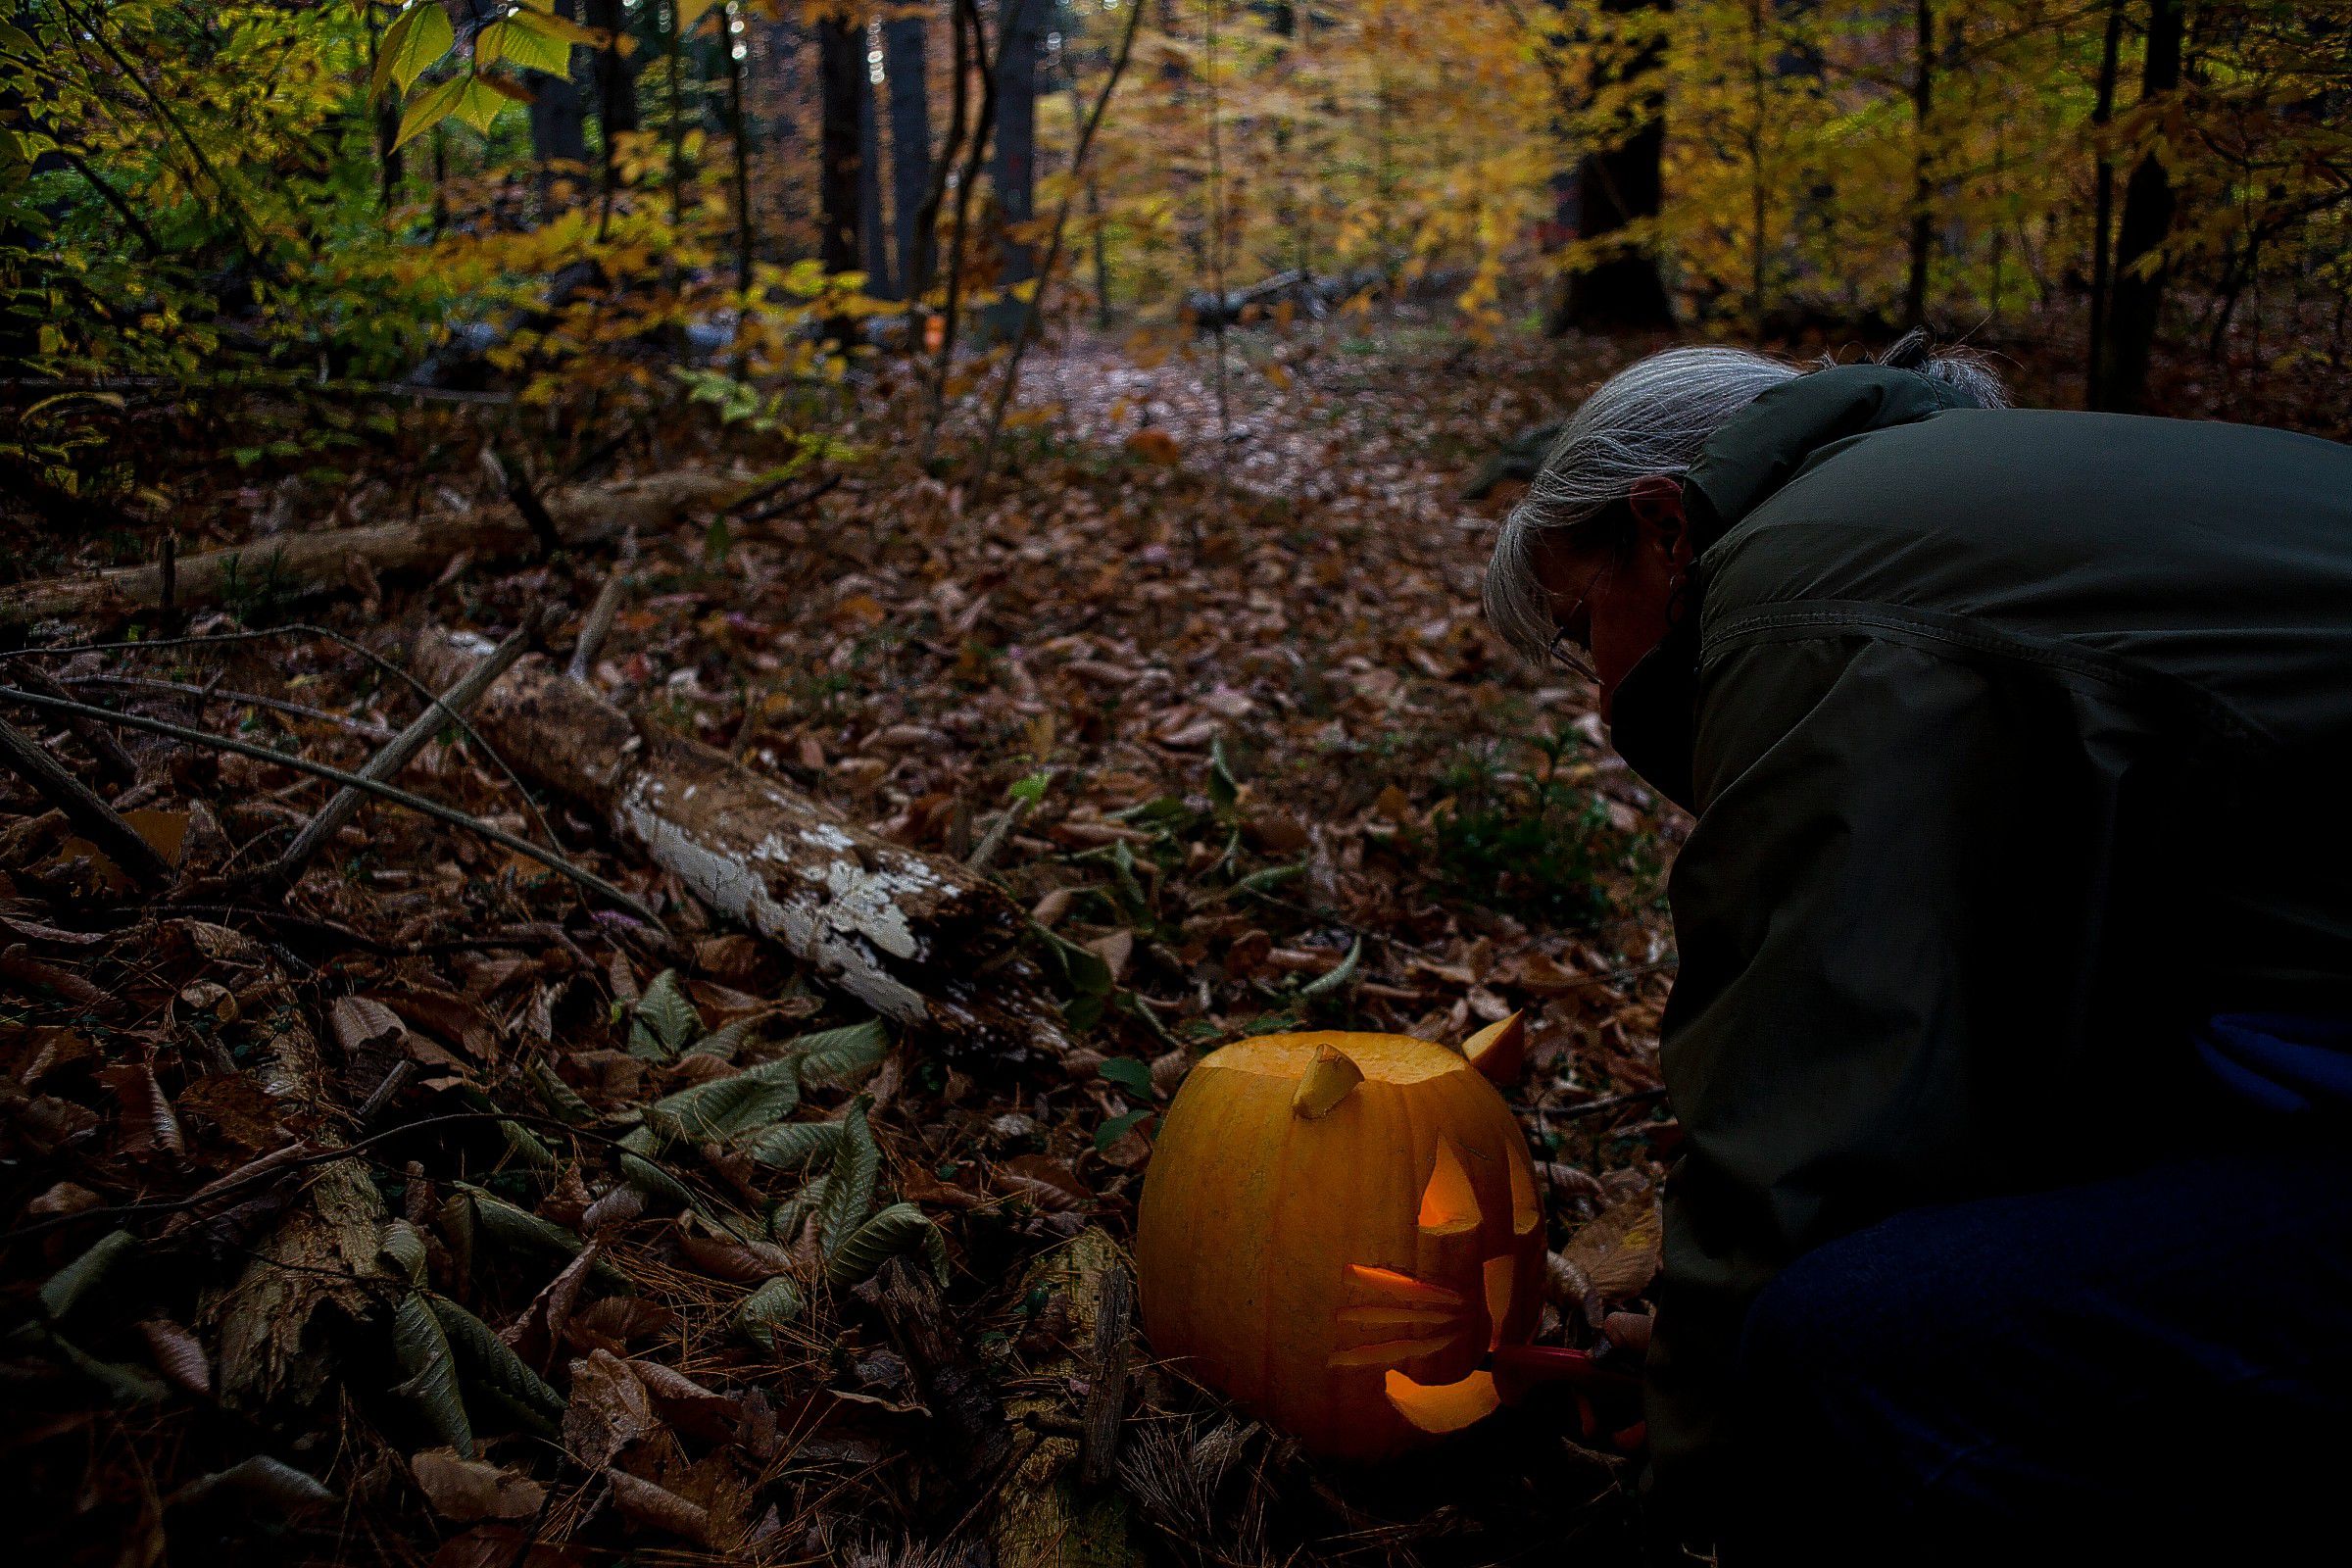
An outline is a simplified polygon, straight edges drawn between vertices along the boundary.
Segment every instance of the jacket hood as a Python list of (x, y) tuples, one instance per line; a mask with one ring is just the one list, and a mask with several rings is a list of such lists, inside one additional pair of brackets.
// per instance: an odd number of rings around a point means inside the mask
[(1832, 368), (1800, 375), (1759, 396), (1712, 435), (1685, 478), (1685, 509), (1693, 529), (1693, 548), (1700, 555), (1817, 459), (1841, 442), (1889, 426), (1909, 423), (1951, 409), (1981, 406), (1961, 389), (1915, 372), (1869, 364)]
[(1707, 553), (1753, 512), (1816, 462), (1850, 440), (1955, 409), (1980, 407), (1966, 392), (1912, 371), (1873, 365), (1854, 365), (1805, 373), (1768, 391), (1727, 421), (1708, 442), (1684, 480), (1684, 506), (1699, 560), (1692, 569), (1691, 607), (1678, 626), (1629, 672), (1614, 697), (1610, 742), (1644, 781), (1687, 810), (1695, 810), (1690, 765), (1695, 725), (1696, 668)]

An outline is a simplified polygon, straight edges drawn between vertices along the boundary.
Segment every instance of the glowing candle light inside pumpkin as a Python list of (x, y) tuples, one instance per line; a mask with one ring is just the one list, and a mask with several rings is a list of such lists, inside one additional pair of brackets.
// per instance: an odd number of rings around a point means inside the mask
[[(1406, 1037), (1330, 1033), (1269, 1037), (1229, 1047), (1196, 1065), (1166, 1116), (1148, 1175), (1139, 1226), (1138, 1259), (1144, 1320), (1154, 1348), (1325, 1455), (1368, 1459), (1394, 1454), (1483, 1418), (1499, 1403), (1493, 1376), (1479, 1365), (1495, 1347), (1525, 1342), (1539, 1315), (1544, 1227), (1523, 1135), (1497, 1093), (1461, 1054)], [(1500, 1061), (1514, 1056), (1516, 1044), (1495, 1031), (1481, 1054)]]

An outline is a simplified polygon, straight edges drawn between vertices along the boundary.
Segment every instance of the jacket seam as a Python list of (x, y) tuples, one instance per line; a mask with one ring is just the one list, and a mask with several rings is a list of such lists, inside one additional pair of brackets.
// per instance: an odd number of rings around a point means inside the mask
[(2268, 742), (2268, 734), (2225, 700), (2180, 680), (2104, 656), (2024, 639), (2016, 634), (1993, 630), (1950, 612), (1924, 612), (1869, 603), (1837, 601), (1794, 607), (1765, 607), (1740, 612), (1704, 636), (1697, 665), (1702, 676), (1720, 658), (1742, 647), (1763, 641), (1811, 640), (1856, 635), (1952, 650), (2073, 674), (2104, 685), (2137, 691), (2176, 708), (2187, 708), (2212, 730), (2242, 746)]

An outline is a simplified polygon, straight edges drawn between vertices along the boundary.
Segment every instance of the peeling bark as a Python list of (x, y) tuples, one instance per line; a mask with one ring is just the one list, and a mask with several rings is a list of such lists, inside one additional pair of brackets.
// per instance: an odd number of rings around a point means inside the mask
[[(1003, 1053), (1062, 1052), (1067, 1043), (1035, 969), (1017, 951), (1024, 918), (1010, 901), (960, 865), (906, 848), (853, 825), (822, 806), (707, 746), (631, 720), (611, 703), (535, 657), (524, 660), (480, 700), (472, 723), (522, 777), (572, 800), (683, 882), (705, 903), (782, 946), (831, 984), (897, 1023), (935, 1030), (946, 1040)], [(415, 662), (419, 677), (442, 685), (480, 659), (488, 644), (475, 635), (428, 629), (417, 640)]]
[[(495, 514), (487, 511), (420, 521), (296, 533), (177, 559), (172, 602), (180, 607), (213, 603), (239, 591), (307, 597), (355, 587), (360, 574), (438, 572), (462, 551), (487, 558), (532, 555), (538, 547), (529, 527), (502, 505)], [(696, 507), (724, 502), (743, 490), (742, 482), (715, 474), (688, 472), (561, 491), (546, 500), (561, 542), (574, 547), (617, 538), (633, 527), (642, 533), (660, 531)], [(0, 625), (119, 609), (147, 609), (162, 604), (166, 575), (161, 564), (39, 581), (0, 591)]]

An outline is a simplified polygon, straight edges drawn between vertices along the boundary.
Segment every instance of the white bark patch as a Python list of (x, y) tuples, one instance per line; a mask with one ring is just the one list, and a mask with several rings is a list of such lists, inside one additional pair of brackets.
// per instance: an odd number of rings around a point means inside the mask
[(773, 836), (748, 853), (715, 849), (664, 814), (656, 803), (665, 793), (659, 781), (647, 779), (633, 787), (618, 808), (622, 825), (644, 843), (653, 860), (681, 878), (703, 901), (770, 937), (884, 1015), (901, 1022), (920, 1021), (929, 1014), (925, 997), (885, 970), (874, 950), (910, 959), (920, 951), (908, 921), (895, 901), (902, 893), (927, 885), (931, 878), (865, 872), (853, 857), (828, 860), (821, 884), (778, 898), (758, 862), (792, 860)]

